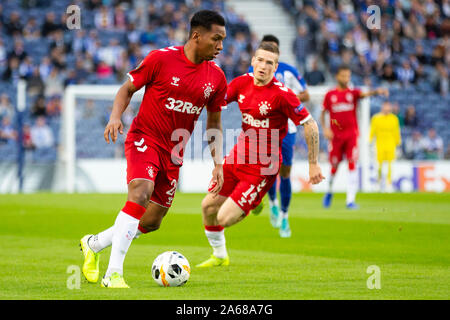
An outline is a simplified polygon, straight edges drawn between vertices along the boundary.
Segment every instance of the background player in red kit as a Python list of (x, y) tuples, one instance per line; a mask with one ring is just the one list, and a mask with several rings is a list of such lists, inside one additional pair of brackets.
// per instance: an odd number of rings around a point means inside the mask
[(234, 225), (248, 215), (249, 211), (255, 208), (261, 201), (274, 182), (280, 169), (281, 160), (281, 143), (288, 131), (288, 119), (292, 120), (296, 125), (302, 124), (305, 129), (305, 138), (308, 145), (310, 183), (317, 184), (324, 178), (318, 165), (319, 135), (317, 124), (304, 106), (292, 91), (286, 87), (274, 77), (274, 73), (278, 66), (279, 51), (277, 47), (269, 43), (262, 42), (251, 61), (255, 72), (235, 78), (229, 85), (227, 93), (227, 102), (237, 101), (242, 115), (242, 131), (235, 146), (225, 158), (223, 170), (224, 174), (224, 185), (218, 195), (210, 193), (203, 199), (202, 204), (203, 222), (205, 226), (205, 233), (213, 250), (211, 258), (198, 265), (198, 267), (210, 267), (230, 264), (225, 245), (224, 228)]
[[(388, 97), (388, 90), (384, 88), (379, 88), (373, 91), (363, 92), (359, 89), (353, 89), (349, 87), (351, 76), (351, 71), (348, 66), (343, 65), (338, 68), (336, 75), (337, 87), (327, 92), (324, 98), (323, 104), (323, 108), (320, 119), (325, 138), (329, 140), (329, 159), (331, 166), (331, 173), (328, 190), (323, 199), (323, 205), (326, 209), (331, 205), (332, 197), (332, 184), (339, 165), (345, 155), (348, 162), (349, 173), (347, 190), (346, 205), (348, 209), (357, 209), (358, 207), (355, 202), (356, 195), (358, 187), (358, 176), (356, 168), (356, 164), (358, 157), (358, 152), (357, 141), (359, 133), (357, 119), (357, 111), (358, 101), (363, 98), (374, 95), (382, 94)], [(325, 112), (329, 113), (330, 122), (329, 126), (325, 124)]]
[[(140, 65), (128, 74), (130, 78), (119, 90), (115, 98), (112, 113), (104, 133), (105, 139), (109, 144), (109, 135), (114, 143), (119, 133), (123, 133), (121, 116), (128, 105), (134, 92), (145, 86), (145, 93), (139, 111), (130, 128), (125, 143), (125, 152), (127, 163), (128, 199), (112, 227), (96, 235), (87, 235), (81, 239), (81, 245), (85, 258), (83, 272), (89, 282), (97, 282), (99, 272), (99, 251), (112, 244), (111, 254), (108, 268), (101, 284), (104, 287), (119, 288), (128, 288), (123, 277), (123, 264), (126, 253), (133, 239), (141, 234), (158, 229), (162, 220), (172, 203), (177, 185), (179, 169), (182, 164), (183, 150), (179, 150), (180, 138), (186, 144), (186, 132), (189, 137), (201, 112), (206, 105), (207, 111), (207, 130), (216, 129), (221, 132), (220, 110), (226, 104), (225, 99), (227, 84), (223, 71), (212, 61), (223, 48), (222, 43), (226, 36), (225, 22), (222, 16), (213, 11), (204, 10), (198, 12), (192, 17), (189, 39), (184, 46), (164, 48), (150, 52)], [(214, 193), (220, 192), (223, 182), (223, 174), (221, 153), (211, 150), (215, 165), (212, 179), (215, 183)], [(222, 146), (218, 145), (217, 150), (222, 150)]]

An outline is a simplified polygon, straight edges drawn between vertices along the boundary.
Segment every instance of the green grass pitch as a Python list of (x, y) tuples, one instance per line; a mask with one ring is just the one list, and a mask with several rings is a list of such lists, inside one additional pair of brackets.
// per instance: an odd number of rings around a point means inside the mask
[[(97, 233), (112, 225), (118, 212), (125, 202), (126, 195), (77, 194), (73, 195), (57, 194), (0, 195), (0, 299), (243, 299), (247, 300), (266, 299), (450, 299), (450, 194), (358, 194), (361, 210), (349, 211), (344, 208), (344, 195), (337, 194), (330, 210), (321, 209), (321, 194), (294, 194), (291, 205), (290, 220), (293, 237), (281, 240), (277, 230), (270, 226), (267, 205), (259, 216), (250, 215), (242, 222), (225, 230), (231, 266), (209, 269), (195, 269), (195, 265), (209, 257), (211, 250), (204, 234), (200, 212), (201, 194), (185, 194), (177, 193), (173, 206), (164, 220), (160, 230), (140, 237), (132, 243), (125, 262), (125, 278), (132, 289), (116, 290), (101, 288), (99, 283), (90, 285), (82, 278), (80, 289), (69, 289), (67, 283), (76, 284), (76, 273), (67, 273), (71, 266), (82, 266), (82, 256), (78, 246), (79, 238), (88, 233)], [(185, 286), (174, 288), (159, 287), (151, 277), (150, 268), (155, 256), (167, 250), (176, 250), (187, 256), (192, 268), (191, 278)], [(381, 289), (368, 289), (367, 282), (372, 273), (367, 273), (368, 266), (379, 266)], [(106, 270), (110, 249), (102, 251), (100, 266), (102, 275)]]

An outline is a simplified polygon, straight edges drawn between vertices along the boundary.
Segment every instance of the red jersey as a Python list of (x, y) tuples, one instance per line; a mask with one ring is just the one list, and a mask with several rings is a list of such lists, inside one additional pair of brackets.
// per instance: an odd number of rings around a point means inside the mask
[(293, 92), (274, 77), (266, 86), (255, 86), (253, 73), (248, 73), (236, 78), (229, 84), (227, 92), (227, 103), (237, 100), (242, 116), (242, 131), (235, 146), (230, 153), (229, 159), (233, 159), (234, 163), (241, 164), (244, 171), (256, 174), (261, 174), (261, 168), (273, 168), (278, 172), (281, 155), (281, 149), (282, 141), (288, 130), (288, 119), (292, 120), (296, 125), (302, 124), (311, 118), (308, 111)]
[(327, 92), (324, 98), (323, 105), (323, 109), (328, 111), (330, 115), (330, 127), (333, 133), (337, 136), (343, 138), (358, 134), (357, 109), (358, 102), (361, 97), (361, 90), (357, 89), (340, 89), (336, 88)]
[[(137, 90), (146, 85), (145, 91), (138, 114), (134, 119), (129, 131), (146, 135), (158, 146), (172, 154), (180, 165), (182, 163), (183, 149), (193, 130), (195, 123), (204, 107), (211, 112), (218, 112), (226, 105), (225, 98), (227, 83), (223, 72), (218, 65), (211, 61), (205, 61), (199, 64), (192, 63), (185, 55), (183, 46), (177, 46), (151, 51), (136, 69), (127, 74)], [(179, 142), (183, 142), (183, 148), (180, 148)]]

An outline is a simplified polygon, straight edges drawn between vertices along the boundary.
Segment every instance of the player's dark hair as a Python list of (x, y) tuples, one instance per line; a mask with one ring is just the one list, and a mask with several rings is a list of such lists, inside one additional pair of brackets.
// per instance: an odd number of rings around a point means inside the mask
[(225, 26), (225, 20), (220, 14), (215, 11), (209, 10), (203, 10), (196, 12), (192, 17), (190, 21), (190, 28), (189, 37), (191, 37), (192, 33), (195, 28), (202, 27), (209, 31), (210, 31), (213, 24), (215, 24), (221, 26)]
[(259, 50), (260, 49), (274, 53), (278, 55), (280, 54), (279, 52), (279, 48), (271, 43), (269, 42), (261, 42), (257, 49), (255, 50)]
[(340, 71), (347, 70), (351, 71), (351, 69), (349, 65), (345, 64), (342, 64), (338, 66), (336, 73), (337, 75)]
[(277, 45), (278, 46), (280, 45), (279, 40), (277, 37), (271, 34), (266, 34), (268, 35), (264, 35), (261, 41), (262, 42), (275, 42)]

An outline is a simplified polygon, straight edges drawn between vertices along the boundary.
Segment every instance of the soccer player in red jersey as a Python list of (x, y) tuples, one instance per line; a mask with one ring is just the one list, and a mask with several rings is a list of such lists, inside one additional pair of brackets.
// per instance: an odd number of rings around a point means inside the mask
[[(225, 99), (227, 84), (223, 71), (212, 61), (223, 48), (223, 41), (226, 36), (224, 17), (214, 11), (202, 10), (192, 16), (189, 38), (184, 46), (168, 47), (150, 52), (138, 67), (128, 74), (129, 78), (120, 88), (115, 98), (112, 112), (104, 133), (105, 140), (115, 142), (119, 133), (123, 133), (122, 115), (134, 93), (145, 85), (145, 91), (138, 114), (133, 121), (125, 141), (125, 153), (127, 165), (128, 198), (112, 227), (96, 235), (87, 235), (81, 239), (81, 246), (85, 257), (83, 273), (89, 282), (97, 282), (99, 272), (99, 252), (107, 246), (112, 245), (108, 268), (101, 284), (104, 287), (117, 288), (129, 288), (123, 277), (123, 263), (128, 249), (133, 239), (143, 233), (157, 230), (171, 205), (175, 194), (180, 168), (182, 164), (183, 150), (179, 144), (185, 145), (203, 108), (207, 108), (207, 131), (215, 130), (221, 133), (221, 109), (226, 103)], [(223, 173), (220, 150), (222, 150), (221, 140), (216, 140), (218, 153), (211, 147), (211, 153), (215, 163), (212, 179), (216, 185), (212, 193), (217, 194), (223, 185)]]
[[(332, 184), (340, 162), (345, 154), (348, 164), (349, 171), (346, 201), (346, 207), (349, 209), (357, 209), (358, 205), (355, 202), (356, 195), (358, 187), (358, 175), (356, 167), (358, 156), (357, 140), (359, 135), (357, 119), (357, 106), (360, 99), (374, 95), (383, 95), (388, 96), (388, 90), (384, 88), (363, 92), (359, 89), (353, 89), (349, 87), (351, 76), (351, 71), (348, 66), (343, 65), (338, 68), (336, 75), (337, 87), (327, 92), (324, 98), (322, 111), (320, 119), (325, 138), (329, 140), (329, 159), (331, 166), (331, 175), (329, 181), (328, 191), (323, 198), (323, 206), (329, 209), (332, 199)], [(330, 123), (329, 127), (325, 123), (325, 113), (329, 112)]]
[(288, 131), (288, 119), (292, 120), (296, 125), (303, 124), (305, 131), (305, 137), (308, 145), (310, 182), (316, 184), (324, 179), (318, 162), (319, 140), (318, 126), (307, 110), (294, 93), (275, 78), (274, 73), (278, 66), (279, 51), (277, 47), (272, 44), (263, 42), (256, 51), (252, 61), (254, 72), (236, 78), (229, 84), (227, 92), (227, 103), (237, 101), (242, 115), (242, 131), (235, 146), (225, 158), (223, 167), (224, 177), (224, 184), (218, 195), (209, 192), (202, 202), (203, 222), (205, 226), (205, 233), (213, 250), (212, 257), (197, 266), (202, 267), (210, 267), (230, 264), (225, 245), (224, 228), (229, 227), (237, 223), (247, 216), (249, 212), (259, 204), (275, 180), (279, 172), (282, 161), (281, 156), (281, 143)]

